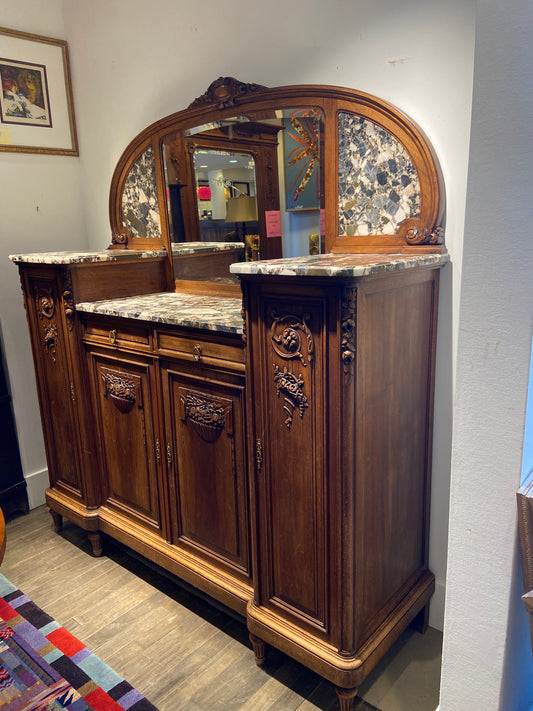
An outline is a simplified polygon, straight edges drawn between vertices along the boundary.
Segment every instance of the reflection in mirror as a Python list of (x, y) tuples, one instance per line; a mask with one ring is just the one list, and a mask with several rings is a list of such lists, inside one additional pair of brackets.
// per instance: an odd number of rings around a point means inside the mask
[[(312, 107), (300, 107), (239, 116), (185, 129), (168, 135), (162, 140), (170, 233), (175, 258), (180, 245), (232, 244), (242, 249), (242, 256), (235, 254), (232, 261), (298, 256), (324, 252), (324, 183), (323, 164), (324, 119), (322, 110)], [(174, 257), (175, 278), (183, 271)], [(218, 249), (218, 260), (232, 256)], [(190, 278), (208, 279), (206, 268), (203, 276)], [(203, 264), (207, 264), (205, 249)], [(208, 261), (215, 262), (212, 254)]]
[(200, 238), (201, 242), (220, 241), (239, 241), (244, 243), (246, 235), (258, 234), (255, 164), (252, 154), (197, 148), (193, 155), (197, 204), (200, 228)]

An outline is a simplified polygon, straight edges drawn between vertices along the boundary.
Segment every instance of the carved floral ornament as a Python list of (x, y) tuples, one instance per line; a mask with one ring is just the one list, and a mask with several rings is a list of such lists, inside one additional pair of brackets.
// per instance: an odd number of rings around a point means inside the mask
[[(303, 314), (301, 318), (292, 314), (281, 316), (272, 311), (271, 340), (271, 344), (274, 351), (279, 357), (290, 362), (299, 360), (305, 368), (313, 361), (314, 351), (314, 343), (312, 334), (308, 324), (311, 318), (308, 313)], [(277, 396), (283, 395), (283, 407), (286, 417), (284, 423), (289, 430), (293, 420), (293, 414), (297, 409), (302, 419), (305, 410), (309, 405), (307, 397), (303, 390), (304, 380), (300, 375), (292, 371), (292, 363), (282, 369), (274, 362), (274, 381)]]
[(182, 392), (180, 396), (182, 404), (182, 419), (190, 424), (204, 442), (213, 442), (217, 440), (224, 429), (229, 435), (233, 434), (232, 413), (232, 402), (225, 399), (208, 396), (202, 393), (192, 391)]
[(109, 398), (121, 412), (125, 413), (130, 412), (136, 402), (136, 383), (131, 379), (122, 374), (106, 372), (102, 374), (102, 378), (104, 385), (104, 397)]

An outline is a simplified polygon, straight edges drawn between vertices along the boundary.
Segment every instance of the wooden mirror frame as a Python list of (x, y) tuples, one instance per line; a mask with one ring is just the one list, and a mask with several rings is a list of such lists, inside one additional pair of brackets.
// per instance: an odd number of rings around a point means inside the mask
[[(165, 249), (171, 254), (171, 250), (164, 175), (162, 141), (169, 133), (182, 131), (238, 115), (249, 115), (253, 118), (277, 109), (293, 109), (312, 106), (322, 109), (324, 116), (324, 160), (325, 252), (358, 253), (443, 252), (444, 187), (441, 171), (433, 148), (420, 128), (402, 112), (387, 102), (370, 95), (352, 89), (319, 85), (303, 85), (268, 88), (256, 84), (244, 83), (230, 77), (221, 77), (212, 83), (204, 94), (191, 103), (189, 107), (157, 121), (138, 134), (129, 144), (118, 161), (111, 183), (109, 208), (112, 237), (110, 248)], [(403, 146), (410, 158), (418, 176), (421, 197), (420, 214), (402, 221), (395, 235), (338, 236), (338, 115), (341, 111), (351, 113), (373, 122), (389, 133)], [(122, 196), (126, 180), (134, 163), (149, 147), (153, 149), (161, 225), (161, 239), (134, 237), (122, 221)]]

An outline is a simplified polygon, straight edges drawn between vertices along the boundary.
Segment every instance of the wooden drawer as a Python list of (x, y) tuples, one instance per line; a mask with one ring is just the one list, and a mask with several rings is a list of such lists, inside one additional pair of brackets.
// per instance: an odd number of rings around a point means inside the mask
[(205, 333), (199, 333), (193, 337), (162, 330), (156, 330), (155, 335), (155, 346), (159, 354), (181, 358), (185, 360), (214, 365), (219, 364), (232, 367), (232, 369), (244, 371), (244, 349), (241, 336), (220, 334), (215, 332)]
[(124, 319), (112, 317), (84, 317), (84, 332), (83, 336), (85, 341), (91, 343), (108, 346), (114, 348), (125, 348), (132, 349), (144, 352), (151, 350), (151, 344), (150, 329), (148, 325)]

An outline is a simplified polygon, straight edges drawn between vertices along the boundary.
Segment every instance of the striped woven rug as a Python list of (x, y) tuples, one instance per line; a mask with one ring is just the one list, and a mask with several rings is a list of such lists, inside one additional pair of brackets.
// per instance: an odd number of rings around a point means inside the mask
[(0, 573), (0, 709), (8, 711), (56, 711), (60, 709), (76, 711), (157, 711), (156, 707), (63, 627), (34, 603)]

